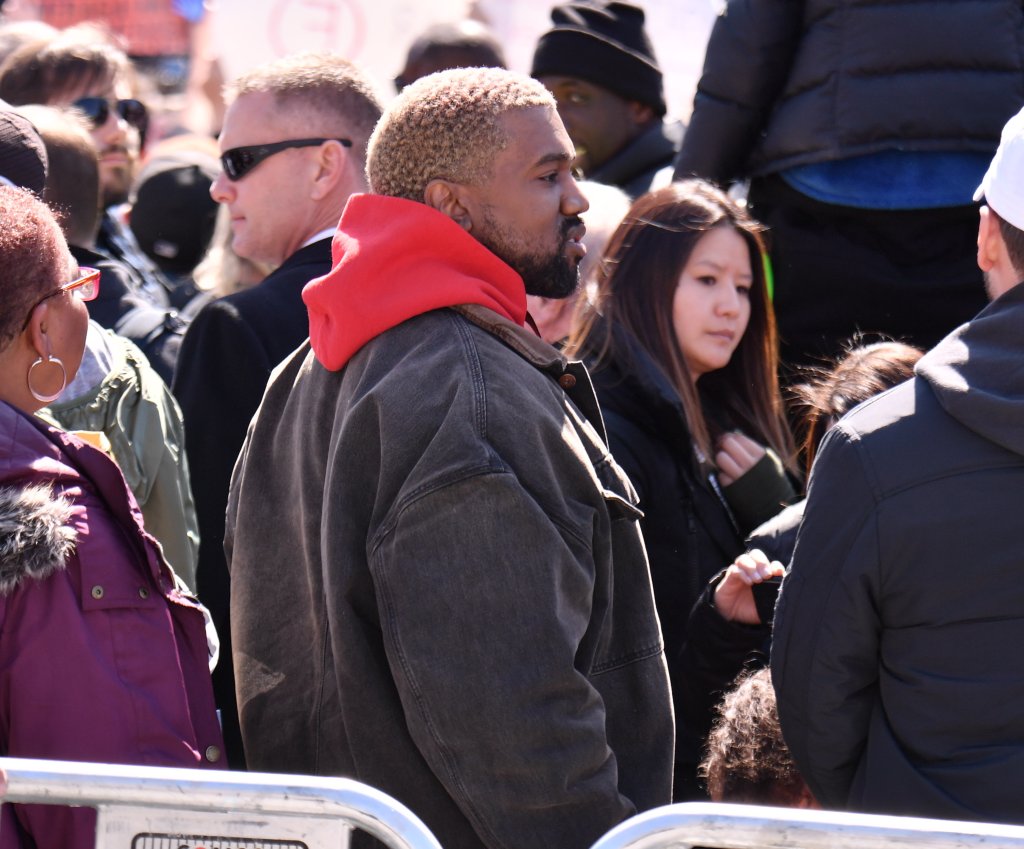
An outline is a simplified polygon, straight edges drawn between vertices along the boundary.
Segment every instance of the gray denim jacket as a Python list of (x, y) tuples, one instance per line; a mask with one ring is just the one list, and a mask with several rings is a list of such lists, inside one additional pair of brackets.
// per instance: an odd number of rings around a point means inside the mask
[(671, 801), (673, 722), (665, 662), (632, 487), (607, 451), (588, 374), (527, 331), (481, 307), (461, 307), (422, 314), (372, 339), (337, 373), (319, 366), (307, 345), (286, 361), (272, 379), (235, 470), (228, 512), (227, 543), (232, 581), (232, 619), (241, 724), (250, 769), (351, 776), (395, 795), (422, 818), (447, 849), (464, 847), (584, 849), (624, 817)]

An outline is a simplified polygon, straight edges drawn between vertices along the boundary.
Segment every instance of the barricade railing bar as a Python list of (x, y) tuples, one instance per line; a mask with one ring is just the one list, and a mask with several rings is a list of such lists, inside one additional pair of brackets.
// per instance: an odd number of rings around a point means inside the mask
[(1024, 849), (1024, 827), (996, 824), (739, 805), (703, 803), (682, 803), (658, 808), (638, 815), (622, 823), (596, 842), (591, 849), (677, 849), (697, 846), (724, 849), (889, 849), (896, 846), (911, 849)]
[(394, 849), (441, 849), (438, 841), (416, 815), (390, 796), (359, 782), (337, 778), (0, 758), (0, 803), (29, 803), (96, 807), (98, 814), (97, 849), (188, 849), (195, 847), (222, 849), (339, 849), (347, 846), (350, 829), (361, 829)]
[[(0, 802), (84, 806), (98, 810), (96, 849), (345, 849), (351, 828), (361, 829), (394, 849), (441, 849), (439, 842), (416, 815), (393, 798), (368, 786), (349, 779), (0, 758)], [(628, 819), (592, 845), (591, 849), (679, 849), (696, 846), (728, 849), (1024, 849), (1024, 826), (707, 803), (684, 803), (659, 808)]]

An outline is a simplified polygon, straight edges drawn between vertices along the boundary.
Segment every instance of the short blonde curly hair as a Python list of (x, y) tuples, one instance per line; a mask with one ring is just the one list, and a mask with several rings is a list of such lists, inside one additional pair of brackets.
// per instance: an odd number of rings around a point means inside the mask
[(422, 78), (406, 88), (387, 109), (370, 138), (366, 170), (371, 192), (378, 194), (423, 202), (426, 186), (434, 179), (445, 179), (462, 184), (476, 184), (489, 175), (494, 155), (507, 146), (508, 138), (499, 119), (511, 110), (538, 107), (557, 108), (553, 97), (542, 85), (528, 76), (498, 68), (471, 68), (440, 72)]

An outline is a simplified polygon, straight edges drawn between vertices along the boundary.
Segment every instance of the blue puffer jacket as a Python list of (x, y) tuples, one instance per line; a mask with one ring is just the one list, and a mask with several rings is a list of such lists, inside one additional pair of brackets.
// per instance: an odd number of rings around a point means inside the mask
[(843, 159), (889, 149), (994, 153), (1003, 123), (1024, 105), (1024, 4), (1019, 0), (935, 0), (910, 3), (887, 0), (730, 0), (713, 27), (690, 123), (676, 166), (676, 178), (696, 174), (719, 182), (777, 172), (797, 165)]

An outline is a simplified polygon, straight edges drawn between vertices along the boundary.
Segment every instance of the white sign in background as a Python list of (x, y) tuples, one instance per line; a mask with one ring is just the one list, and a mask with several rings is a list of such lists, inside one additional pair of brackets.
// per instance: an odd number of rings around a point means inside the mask
[[(434, 23), (461, 19), (472, 11), (490, 24), (504, 46), (509, 64), (515, 70), (528, 72), (537, 37), (549, 27), (552, 0), (348, 0), (215, 0), (212, 6), (214, 50), (220, 57), (225, 75), (228, 80), (259, 63), (303, 50), (331, 50), (361, 64), (377, 81), (382, 97), (393, 96), (391, 81), (402, 68), (408, 47), (418, 34)], [(647, 27), (666, 78), (666, 95), (671, 116), (688, 117), (703, 61), (704, 49), (714, 17), (713, 0), (639, 0), (647, 15)]]

